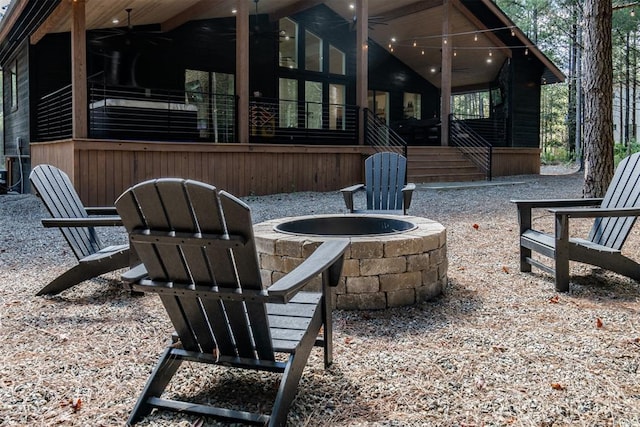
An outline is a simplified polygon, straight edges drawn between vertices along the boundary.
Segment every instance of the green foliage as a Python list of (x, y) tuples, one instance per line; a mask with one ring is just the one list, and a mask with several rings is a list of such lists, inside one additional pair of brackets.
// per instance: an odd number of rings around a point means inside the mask
[(625, 157), (629, 155), (640, 151), (640, 143), (633, 139), (628, 146), (624, 144), (620, 143), (614, 143), (614, 164), (617, 166), (620, 161)]

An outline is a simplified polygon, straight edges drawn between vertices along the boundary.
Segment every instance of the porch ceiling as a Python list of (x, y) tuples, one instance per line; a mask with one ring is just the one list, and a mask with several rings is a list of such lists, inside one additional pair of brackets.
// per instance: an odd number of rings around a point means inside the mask
[[(442, 0), (369, 0), (369, 37), (384, 47), (392, 46), (394, 55), (436, 86), (441, 87), (441, 72), (440, 74), (443, 12)], [(132, 8), (131, 19), (133, 25), (160, 24), (163, 30), (170, 30), (190, 20), (232, 16), (237, 0), (86, 0), (86, 29), (108, 28), (126, 25), (126, 8)], [(453, 49), (454, 55), (452, 62), (452, 85), (454, 89), (482, 85), (495, 79), (510, 50), (491, 32), (485, 32), (481, 23), (461, 4), (461, 0), (451, 0), (453, 6), (450, 12), (451, 36), (447, 38)], [(354, 11), (349, 7), (356, 1), (338, 0), (258, 0), (258, 12), (269, 14), (274, 20), (323, 3), (348, 20), (353, 19)], [(43, 26), (46, 33), (70, 31), (70, 2), (63, 1), (58, 9)], [(518, 30), (517, 34), (520, 43), (529, 41)], [(255, 0), (245, 0), (251, 3), (250, 8), (252, 14), (255, 10)], [(114, 18), (120, 21), (114, 24)], [(536, 51), (539, 57), (545, 58)]]

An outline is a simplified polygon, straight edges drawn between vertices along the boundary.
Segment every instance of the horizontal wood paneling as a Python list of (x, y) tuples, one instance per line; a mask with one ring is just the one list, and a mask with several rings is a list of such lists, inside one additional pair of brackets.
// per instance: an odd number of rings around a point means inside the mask
[[(67, 170), (69, 159), (74, 158), (73, 181), (83, 202), (89, 205), (111, 205), (118, 196), (129, 187), (144, 180), (161, 177), (176, 177), (204, 181), (239, 196), (284, 193), (299, 191), (333, 191), (362, 180), (363, 148), (356, 147), (256, 145), (246, 144), (184, 144), (78, 140), (73, 142), (57, 143), (34, 143), (31, 148), (37, 153), (37, 163), (50, 163)], [(73, 155), (69, 151), (68, 144), (72, 145)]]
[[(93, 140), (92, 139), (31, 144), (33, 165), (44, 163), (52, 164), (69, 173), (84, 203), (88, 205), (111, 205), (122, 192), (131, 186), (144, 180), (162, 177), (175, 177), (193, 179), (209, 183), (239, 196), (285, 193), (300, 191), (336, 191), (351, 184), (362, 182), (364, 158), (371, 153), (371, 147), (349, 146), (321, 146), (245, 144), (160, 143)], [(540, 173), (540, 150), (529, 148), (493, 148), (493, 176), (536, 174)], [(444, 147), (416, 147), (421, 150), (438, 150)]]
[(504, 176), (528, 174), (539, 174), (541, 165), (540, 160), (540, 149), (536, 148), (493, 148), (492, 174), (494, 177), (499, 176)]

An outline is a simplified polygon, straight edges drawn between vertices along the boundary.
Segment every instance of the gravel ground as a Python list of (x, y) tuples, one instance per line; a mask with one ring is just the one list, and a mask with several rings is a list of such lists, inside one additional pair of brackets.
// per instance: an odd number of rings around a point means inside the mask
[[(640, 284), (627, 278), (577, 263), (572, 266), (571, 293), (557, 295), (551, 276), (543, 273), (523, 274), (518, 271), (517, 220), (512, 198), (580, 197), (582, 177), (578, 174), (501, 177), (493, 182), (501, 185), (450, 190), (430, 190), (419, 186), (409, 213), (437, 220), (447, 227), (449, 279), (443, 295), (435, 301), (398, 309), (353, 312), (335, 311), (334, 366), (324, 371), (321, 352), (314, 349), (289, 416), (289, 425), (359, 426), (640, 426)], [(48, 215), (38, 199), (30, 195), (1, 195), (0, 200), (0, 336), (2, 343), (0, 371), (0, 426), (94, 426), (123, 425), (161, 351), (167, 343), (173, 329), (155, 296), (133, 297), (121, 289), (117, 272), (83, 283), (55, 297), (34, 297), (38, 289), (76, 262), (57, 229), (42, 229), (39, 219)], [(229, 397), (234, 390), (253, 408), (264, 408), (277, 383), (273, 375), (230, 372), (222, 368), (185, 365), (168, 393), (205, 400), (221, 395), (232, 406), (239, 402)], [(244, 198), (252, 208), (255, 223), (280, 216), (345, 212), (339, 192), (284, 194)], [(140, 426), (194, 426), (217, 425), (213, 420), (161, 412), (147, 417)], [(640, 252), (640, 238), (636, 226), (623, 251), (633, 257)], [(105, 241), (117, 243), (127, 240), (122, 230), (100, 229)], [(541, 229), (552, 230), (552, 218), (541, 210), (534, 219)], [(579, 222), (571, 225), (573, 234), (585, 234), (590, 224)]]

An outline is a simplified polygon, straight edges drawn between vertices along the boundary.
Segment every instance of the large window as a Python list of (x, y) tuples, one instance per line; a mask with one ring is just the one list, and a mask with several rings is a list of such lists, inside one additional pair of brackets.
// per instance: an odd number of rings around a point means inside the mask
[(279, 127), (290, 128), (298, 127), (297, 103), (298, 95), (298, 81), (294, 79), (280, 78), (279, 83)]
[(490, 117), (490, 95), (489, 91), (476, 91), (478, 92), (473, 92), (461, 94), (456, 94), (452, 96), (452, 110), (454, 114), (462, 118), (486, 118)]
[[(279, 22), (279, 66), (280, 64), (278, 127), (294, 128), (346, 130), (348, 126), (346, 110), (346, 53), (337, 47), (328, 43), (316, 34), (306, 29), (303, 24), (299, 24), (289, 18), (282, 18)], [(298, 48), (301, 54), (298, 58)]]
[(346, 75), (345, 57), (345, 53), (340, 50), (332, 45), (329, 45), (329, 72), (333, 74)]
[(305, 69), (309, 71), (315, 71), (319, 72), (323, 71), (323, 43), (322, 39), (309, 31), (305, 31)]
[(12, 111), (18, 109), (18, 71), (17, 60), (14, 60), (11, 65), (9, 70), (10, 76), (10, 96), (9, 100), (10, 104), (9, 106)]
[(322, 103), (323, 87), (322, 83), (311, 81), (305, 81), (305, 102), (306, 128), (311, 129), (322, 129), (322, 111), (323, 107)]
[(346, 125), (345, 120), (345, 86), (340, 84), (329, 84), (329, 128), (331, 129), (344, 130)]
[(282, 18), (279, 22), (279, 66), (294, 69), (298, 69), (298, 47), (297, 43), (298, 35), (298, 24), (288, 18)]
[(421, 94), (413, 93), (404, 93), (404, 101), (403, 105), (404, 117), (405, 119), (412, 118), (420, 120), (421, 118)]
[(197, 106), (197, 122), (200, 138), (212, 139), (216, 142), (231, 142), (234, 136), (234, 113), (235, 107), (234, 92), (234, 75), (222, 73), (196, 70), (185, 70), (185, 87), (186, 103)]

